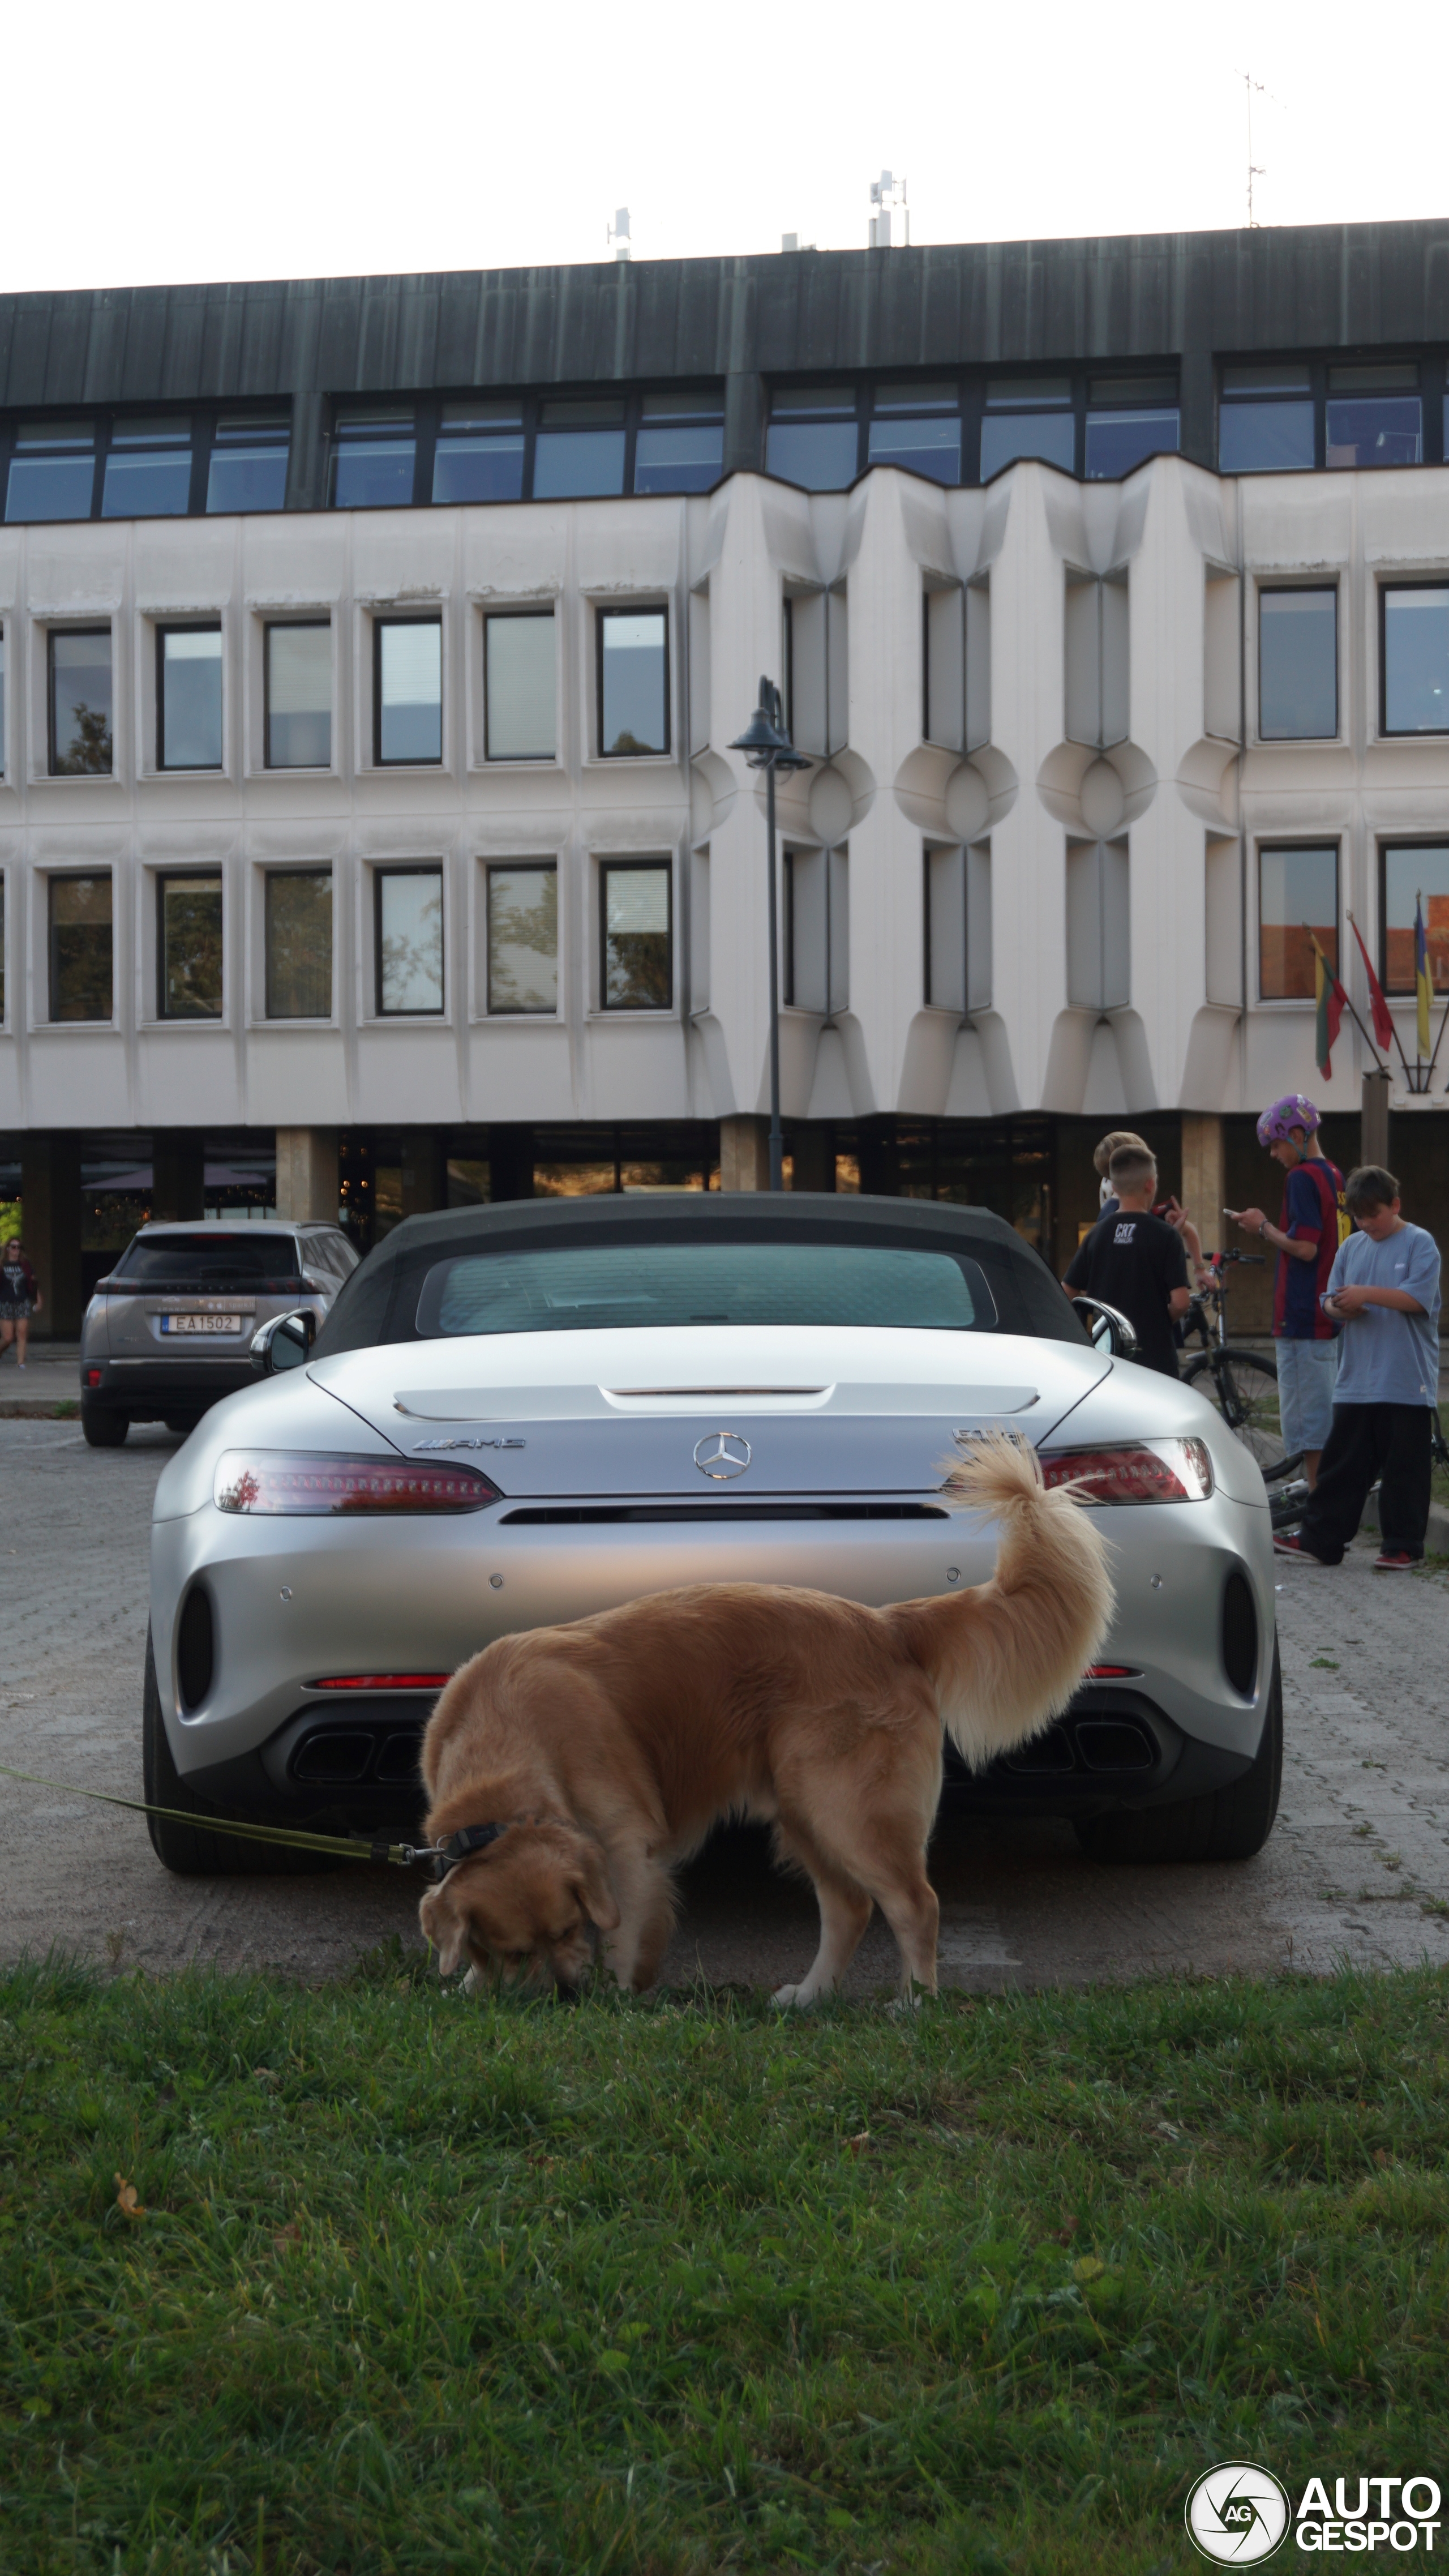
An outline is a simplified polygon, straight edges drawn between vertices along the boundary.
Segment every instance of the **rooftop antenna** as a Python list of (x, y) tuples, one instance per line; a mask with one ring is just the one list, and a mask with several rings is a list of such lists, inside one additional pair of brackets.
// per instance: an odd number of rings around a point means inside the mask
[(1267, 174), (1265, 165), (1255, 165), (1252, 160), (1252, 99), (1254, 92), (1266, 96), (1265, 85), (1255, 80), (1247, 70), (1236, 75), (1244, 80), (1245, 86), (1247, 129), (1247, 219), (1249, 228), (1259, 228), (1254, 209), (1254, 179)]
[(900, 239), (903, 246), (909, 246), (909, 215), (907, 207), (907, 183), (904, 177), (896, 180), (887, 168), (870, 187), (870, 200), (872, 207), (878, 209), (869, 219), (869, 247), (874, 248), (888, 248), (892, 246), (892, 209), (900, 212), (902, 227)]
[(626, 263), (632, 259), (632, 246), (630, 238), (630, 216), (628, 207), (621, 207), (616, 210), (612, 224), (606, 226), (606, 242), (614, 246), (615, 262)]

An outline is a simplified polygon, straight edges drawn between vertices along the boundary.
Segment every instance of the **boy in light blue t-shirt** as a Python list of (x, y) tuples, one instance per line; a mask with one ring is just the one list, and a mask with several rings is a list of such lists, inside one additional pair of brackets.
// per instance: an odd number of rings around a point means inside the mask
[(1344, 1197), (1357, 1231), (1338, 1249), (1323, 1298), (1324, 1313), (1343, 1329), (1331, 1428), (1299, 1534), (1274, 1541), (1278, 1554), (1336, 1566), (1358, 1528), (1369, 1489), (1380, 1478), (1381, 1549), (1377, 1570), (1405, 1570), (1423, 1557), (1431, 1486), (1431, 1408), (1437, 1405), (1439, 1368), (1440, 1255), (1431, 1235), (1401, 1218), (1398, 1181), (1381, 1167), (1366, 1166), (1349, 1175)]

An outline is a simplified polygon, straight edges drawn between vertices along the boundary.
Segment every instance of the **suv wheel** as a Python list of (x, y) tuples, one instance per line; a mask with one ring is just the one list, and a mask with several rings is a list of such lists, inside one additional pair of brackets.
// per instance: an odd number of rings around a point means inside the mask
[(196, 1818), (195, 1824), (177, 1818), (148, 1815), (147, 1826), (154, 1851), (168, 1871), (185, 1876), (292, 1876), (328, 1872), (343, 1865), (340, 1859), (234, 1838), (214, 1829), (224, 1818), (198, 1801), (174, 1766), (163, 1719), (151, 1635), (148, 1628), (143, 1705), (143, 1792), (146, 1802)]
[(1281, 1783), (1283, 1744), (1281, 1667), (1277, 1642), (1262, 1741), (1250, 1769), (1228, 1787), (1178, 1804), (1147, 1809), (1111, 1812), (1076, 1823), (1078, 1842), (1093, 1859), (1108, 1863), (1241, 1861), (1256, 1856), (1266, 1843), (1276, 1817)]
[(81, 1428), (85, 1442), (94, 1448), (115, 1448), (126, 1441), (130, 1420), (126, 1415), (107, 1408), (93, 1406), (82, 1401), (80, 1411)]

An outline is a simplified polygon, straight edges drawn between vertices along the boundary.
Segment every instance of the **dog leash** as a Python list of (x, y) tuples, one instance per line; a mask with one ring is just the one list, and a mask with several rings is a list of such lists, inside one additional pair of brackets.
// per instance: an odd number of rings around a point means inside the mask
[(359, 1838), (314, 1834), (301, 1830), (243, 1821), (229, 1822), (209, 1814), (174, 1809), (28, 1773), (0, 1763), (0, 1776), (180, 1824), (194, 1831), (212, 1832), (273, 1847), (288, 1848), (328, 1856), (408, 1867), (429, 1864), (439, 1880), (462, 1861), (488, 1848), (506, 1832), (507, 1827), (494, 1823), (462, 1828), (444, 1843), (420, 1847), (405, 1841), (390, 1843), (385, 1836), (366, 1841)]

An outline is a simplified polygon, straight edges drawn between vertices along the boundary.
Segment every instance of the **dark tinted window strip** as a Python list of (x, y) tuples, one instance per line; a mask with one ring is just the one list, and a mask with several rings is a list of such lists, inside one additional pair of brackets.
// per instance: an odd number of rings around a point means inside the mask
[(952, 1516), (944, 1506), (913, 1503), (824, 1503), (804, 1502), (704, 1504), (568, 1505), (517, 1508), (500, 1515), (500, 1524), (521, 1526), (658, 1524), (707, 1522), (717, 1525), (733, 1522), (863, 1522), (947, 1520)]

